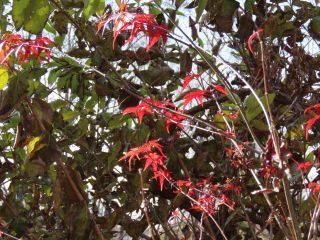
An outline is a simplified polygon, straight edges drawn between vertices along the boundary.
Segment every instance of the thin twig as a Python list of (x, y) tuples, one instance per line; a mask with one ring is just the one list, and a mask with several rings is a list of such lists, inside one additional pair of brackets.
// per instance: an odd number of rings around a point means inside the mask
[(3, 235), (12, 239), (16, 240), (20, 240), (20, 238), (18, 238), (12, 235), (7, 233), (0, 230), (0, 236)]
[(154, 227), (151, 222), (148, 212), (147, 202), (145, 198), (144, 191), (144, 183), (143, 178), (142, 171), (143, 170), (139, 169), (140, 181), (141, 195), (143, 208), (146, 218), (148, 224), (151, 230), (152, 239), (154, 240), (156, 239), (155, 235), (156, 231), (154, 228)]
[[(275, 126), (273, 116), (270, 105), (268, 97), (268, 85), (265, 58), (264, 46), (262, 41), (259, 36), (259, 40), (261, 52), (261, 60), (263, 75), (264, 88), (267, 108), (268, 113), (265, 115), (269, 114), (269, 119), (270, 123), (268, 123), (270, 133), (272, 138), (277, 159), (278, 157), (280, 168), (283, 172), (284, 170), (284, 165), (283, 160), (281, 156), (281, 153), (278, 133)], [(290, 217), (290, 221), (292, 224), (292, 229), (296, 240), (300, 240), (301, 238), (301, 234), (299, 224), (294, 208), (292, 198), (290, 191), (290, 187), (286, 174), (283, 175), (282, 180), (285, 195), (286, 203), (287, 203)]]

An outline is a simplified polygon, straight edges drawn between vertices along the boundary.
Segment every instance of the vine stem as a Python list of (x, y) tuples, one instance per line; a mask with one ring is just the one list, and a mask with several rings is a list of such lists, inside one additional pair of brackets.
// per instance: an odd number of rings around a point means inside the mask
[[(262, 102), (256, 93), (248, 82), (231, 66), (219, 57), (214, 55), (209, 55), (221, 62), (229, 68), (230, 68), (233, 73), (247, 86), (254, 96), (261, 107), (265, 116), (269, 129), (271, 129), (271, 123), (267, 112)], [(239, 108), (240, 113), (245, 122), (247, 126), (249, 131), (257, 145), (258, 145), (262, 151), (263, 147), (253, 131), (244, 113), (240, 104), (236, 99), (232, 92), (230, 90), (231, 88), (230, 83), (223, 78), (219, 80), (226, 88), (234, 102), (236, 103)], [(223, 75), (217, 67), (213, 66), (203, 54), (206, 51), (195, 45), (191, 39), (184, 33), (180, 27), (176, 25), (174, 21), (170, 17), (170, 19), (180, 30), (188, 39), (199, 54), (207, 63), (213, 71), (217, 73), (221, 77)], [(138, 96), (139, 99), (143, 101), (141, 97), (130, 90), (130, 87), (127, 82), (123, 80), (121, 76), (111, 64), (107, 62), (107, 66), (111, 67), (112, 72), (116, 73), (119, 78), (120, 75), (120, 79), (126, 88), (124, 89), (131, 95)], [(195, 120), (204, 124), (207, 126), (213, 127), (212, 125), (200, 119), (197, 119), (192, 116), (188, 116), (190, 119)], [(162, 11), (166, 14), (166, 12), (162, 8), (157, 2), (155, 2)], [(79, 28), (78, 22), (72, 21), (75, 25)], [(61, 7), (53, 0), (51, 0), (56, 6)], [(182, 114), (176, 112), (169, 109), (165, 109), (167, 110), (182, 115)], [(273, 133), (271, 137), (274, 137)], [(66, 14), (68, 17), (70, 16)], [(73, 18), (70, 19), (73, 20)]]
[(192, 197), (185, 193), (178, 187), (172, 182), (164, 175), (162, 175), (167, 181), (172, 186), (177, 190), (179, 190), (183, 195), (196, 204), (205, 212), (214, 223), (218, 229), (225, 240), (229, 240), (228, 239), (225, 234), (223, 230), (219, 224), (214, 218), (210, 212), (208, 212), (208, 211), (202, 204)]
[[(195, 121), (204, 124), (205, 126), (215, 130), (218, 134), (219, 135), (223, 135), (228, 138), (233, 138), (234, 140), (239, 142), (240, 141), (236, 139), (231, 136), (220, 129), (215, 127), (209, 123), (199, 118), (186, 114), (168, 108), (155, 106), (149, 103), (148, 104), (152, 107), (168, 111)], [(144, 99), (133, 91), (127, 81), (124, 79), (122, 77), (113, 65), (108, 62), (106, 62), (107, 66), (117, 77), (123, 85), (125, 87), (122, 89), (132, 96), (142, 101), (144, 101)], [(50, 0), (56, 7), (60, 9), (75, 26), (77, 28), (81, 31), (82, 31), (82, 29), (76, 21), (66, 12), (61, 7), (55, 0)], [(252, 136), (261, 151), (263, 151), (263, 147), (255, 135), (249, 124), (247, 124), (247, 125)], [(93, 71), (106, 78), (106, 74), (91, 66), (89, 66), (85, 64), (80, 64), (79, 62), (79, 64), (84, 66)], [(239, 109), (242, 116), (245, 120), (246, 122), (246, 117), (243, 112), (241, 106), (238, 104)], [(244, 146), (248, 147), (252, 150), (256, 152), (257, 152), (257, 150), (242, 142), (241, 142)], [(228, 90), (228, 87), (227, 89), (230, 93), (231, 97), (234, 94)], [(219, 74), (223, 77), (222, 73)], [(197, 126), (197, 128), (201, 129), (201, 128)], [(232, 98), (236, 101), (234, 97)], [(215, 71), (219, 71), (218, 69)], [(210, 64), (207, 60), (206, 61)], [(203, 127), (202, 130), (204, 130)], [(259, 154), (261, 153), (260, 151)]]
[(154, 227), (151, 222), (148, 212), (148, 208), (146, 198), (145, 200), (144, 190), (144, 186), (143, 188), (144, 182), (142, 172), (141, 168), (140, 170), (139, 168), (140, 181), (141, 195), (143, 208), (146, 218), (148, 224), (151, 230), (151, 232), (152, 240), (154, 240), (156, 239), (155, 235), (156, 231), (154, 228)]
[(3, 235), (12, 239), (16, 240), (20, 240), (20, 238), (18, 238), (12, 235), (7, 233), (0, 230), (0, 236)]
[(320, 195), (319, 193), (317, 200), (316, 205), (314, 209), (314, 211), (312, 215), (311, 221), (308, 234), (308, 240), (312, 240), (312, 238), (316, 239), (316, 235), (315, 231), (317, 231), (317, 225), (319, 217), (320, 203), (319, 204)]
[[(278, 157), (280, 169), (284, 171), (284, 163), (281, 154), (279, 139), (278, 133), (275, 126), (273, 116), (268, 98), (268, 85), (265, 61), (265, 54), (263, 42), (259, 36), (258, 35), (261, 52), (261, 60), (263, 76), (264, 88), (264, 92), (266, 100), (266, 103), (269, 115), (270, 123), (269, 130), (272, 138), (277, 159)], [(290, 191), (290, 187), (286, 174), (284, 174), (282, 178), (282, 182), (284, 190), (286, 202), (287, 203), (290, 217), (290, 221), (292, 225), (292, 228), (294, 236), (296, 240), (300, 240), (301, 238), (301, 234), (299, 226), (299, 223), (295, 212), (291, 195)]]
[[(218, 76), (218, 80), (226, 89), (230, 96), (232, 100), (237, 106), (239, 110), (240, 114), (248, 129), (254, 141), (260, 149), (261, 151), (265, 151), (263, 146), (255, 134), (245, 114), (240, 102), (239, 103), (237, 99), (231, 90), (233, 88), (230, 84), (219, 69), (215, 66), (211, 64), (211, 63), (203, 53), (206, 52), (206, 51), (193, 43), (189, 36), (187, 36), (179, 26), (175, 24), (171, 18), (169, 16), (170, 22), (171, 20), (180, 31), (181, 31), (191, 44), (187, 43), (180, 39), (174, 38), (176, 37), (170, 36), (170, 37), (175, 40), (195, 50), (208, 65), (212, 71), (214, 71)], [(244, 80), (244, 78), (234, 69), (227, 63), (222, 59), (214, 55), (210, 55), (210, 57), (214, 57), (215, 58), (221, 62), (229, 68), (240, 78), (243, 78), (240, 80)], [(251, 85), (248, 86), (254, 97), (258, 99), (257, 100), (259, 104), (260, 99), (257, 96), (255, 92), (252, 88), (250, 89)]]
[[(217, 56), (211, 54), (208, 56), (212, 57), (226, 66), (246, 85), (257, 101), (262, 110), (264, 115), (266, 119), (267, 124), (270, 131), (273, 142), (275, 142), (274, 135), (272, 129), (275, 127), (271, 124), (271, 120), (265, 107), (261, 100), (255, 91), (250, 84), (246, 81), (242, 75), (229, 64), (227, 63), (221, 58)], [(209, 66), (216, 73), (221, 76), (222, 74), (216, 66), (212, 65), (204, 55), (203, 52), (207, 52), (195, 44), (192, 40), (172, 19), (166, 11), (156, 2), (154, 3), (159, 7), (163, 14), (165, 14), (169, 19), (181, 32), (188, 40), (190, 44), (183, 42), (185, 41), (175, 39), (182, 43), (183, 43), (189, 47), (191, 46), (194, 50), (195, 49), (202, 58)], [(258, 140), (249, 123), (247, 120), (242, 108), (230, 90), (230, 85), (227, 81), (221, 80), (220, 82), (225, 86), (228, 92), (232, 98), (239, 108), (240, 113), (250, 132), (254, 140), (261, 150), (263, 151), (263, 148), (259, 140)], [(279, 226), (285, 235), (289, 237), (286, 229), (278, 217), (276, 217)], [(252, 169), (251, 173), (254, 177), (259, 186), (263, 188), (261, 185), (259, 180), (256, 175)], [(270, 207), (272, 206), (272, 204), (266, 193), (263, 193), (264, 196)], [(288, 183), (285, 180), (284, 183)], [(285, 196), (290, 196), (289, 194)]]

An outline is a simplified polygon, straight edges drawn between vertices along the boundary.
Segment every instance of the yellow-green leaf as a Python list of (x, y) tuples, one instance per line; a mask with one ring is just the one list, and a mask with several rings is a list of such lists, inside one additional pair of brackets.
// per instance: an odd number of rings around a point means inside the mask
[(36, 144), (42, 139), (42, 136), (36, 136), (38, 137), (33, 137), (29, 142), (27, 146), (27, 152), (29, 156), (35, 149)]
[(0, 90), (1, 90), (7, 85), (9, 78), (9, 74), (7, 69), (3, 67), (0, 67)]
[(84, 17), (87, 19), (92, 15), (96, 13), (103, 14), (103, 13), (105, 6), (105, 1), (103, 0), (86, 0), (85, 2), (86, 4), (83, 13)]
[(23, 25), (26, 31), (36, 34), (40, 33), (43, 29), (46, 23), (50, 13), (49, 3), (48, 0), (13, 0), (12, 15), (13, 19), (16, 29), (20, 29)]
[(63, 113), (62, 114), (63, 120), (65, 121), (69, 121), (75, 119), (78, 115), (79, 117), (79, 113), (77, 112), (75, 112), (70, 110), (68, 111), (67, 111)]

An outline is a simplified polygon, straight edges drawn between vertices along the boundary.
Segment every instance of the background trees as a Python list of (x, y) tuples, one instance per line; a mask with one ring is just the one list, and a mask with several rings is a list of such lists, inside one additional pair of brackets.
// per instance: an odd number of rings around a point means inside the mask
[(317, 1), (279, 1), (247, 0), (152, 1), (56, 0), (1, 0), (0, 9), (3, 17), (0, 21), (1, 37), (0, 100), (1, 136), (0, 140), (1, 158), (0, 179), (1, 221), (3, 233), (27, 239), (107, 239), (128, 236), (134, 238), (207, 239), (258, 239), (264, 237), (299, 239), (316, 236), (318, 215), (317, 193), (319, 188), (316, 182), (311, 183), (307, 176), (312, 166), (318, 167), (318, 129), (319, 42), (320, 30), (319, 7)]

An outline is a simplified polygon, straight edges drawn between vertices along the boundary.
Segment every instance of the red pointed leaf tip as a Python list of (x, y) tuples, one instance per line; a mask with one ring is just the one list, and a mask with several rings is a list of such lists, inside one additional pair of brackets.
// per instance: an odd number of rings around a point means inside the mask
[(188, 73), (186, 77), (184, 79), (182, 90), (182, 91), (189, 86), (189, 85), (193, 78), (198, 79), (200, 76), (201, 78), (202, 73), (200, 73), (196, 74), (191, 72), (189, 73)]
[(119, 161), (122, 161), (128, 159), (129, 167), (129, 171), (131, 171), (131, 164), (133, 159), (136, 158), (139, 160), (141, 160), (141, 158), (145, 157), (144, 155), (149, 153), (153, 151), (151, 150), (154, 148), (159, 151), (162, 156), (165, 156), (162, 150), (162, 145), (157, 142), (159, 141), (155, 140), (150, 140), (150, 141), (146, 143), (139, 147), (131, 148), (124, 156), (119, 159)]
[(147, 53), (155, 43), (161, 38), (162, 38), (164, 45), (167, 40), (168, 27), (164, 23), (158, 24), (153, 14), (136, 13), (128, 12), (126, 4), (124, 1), (121, 1), (119, 12), (115, 14), (105, 15), (99, 20), (98, 27), (97, 31), (98, 33), (101, 29), (105, 29), (110, 22), (113, 21), (113, 39), (114, 37), (113, 46), (114, 47), (117, 38), (121, 32), (131, 33), (125, 44), (132, 42), (137, 36), (141, 32), (149, 37), (148, 44), (146, 49)]
[(205, 90), (197, 90), (186, 94), (183, 98), (183, 110), (185, 110), (185, 108), (191, 101), (195, 99), (199, 101), (200, 105), (203, 106), (203, 100), (204, 96), (207, 91)]
[[(138, 117), (139, 123), (141, 124), (144, 116), (156, 112), (165, 117), (166, 125), (166, 129), (169, 134), (170, 132), (170, 128), (173, 124), (182, 129), (183, 129), (182, 121), (186, 119), (186, 117), (182, 116), (175, 106), (169, 101), (165, 101), (153, 100), (149, 98), (146, 98), (142, 100), (140, 104), (134, 107), (130, 107), (126, 108), (123, 112), (123, 115), (131, 114), (131, 113)], [(168, 108), (175, 111), (176, 112), (172, 112), (166, 109), (168, 109)]]
[(229, 94), (224, 87), (225, 86), (218, 85), (213, 87), (215, 88), (215, 90), (220, 92), (225, 95), (228, 96)]
[(306, 170), (313, 165), (312, 164), (311, 162), (305, 162), (303, 163), (297, 163), (297, 170)]
[(131, 171), (132, 160), (135, 158), (139, 160), (144, 160), (145, 165), (143, 171), (144, 171), (151, 167), (153, 174), (153, 179), (157, 179), (159, 181), (161, 192), (163, 189), (165, 179), (171, 180), (171, 176), (164, 163), (166, 158), (167, 158), (163, 151), (163, 146), (156, 140), (151, 140), (139, 147), (131, 148), (123, 157), (118, 160), (121, 161), (128, 159), (129, 171)]
[(11, 54), (14, 53), (19, 63), (25, 63), (31, 56), (35, 56), (41, 64), (42, 58), (41, 53), (44, 52), (48, 61), (50, 60), (50, 54), (51, 48), (47, 45), (54, 45), (54, 42), (46, 37), (40, 37), (33, 39), (26, 40), (22, 38), (20, 34), (3, 34), (0, 41), (0, 60), (1, 64), (7, 64)]
[(263, 29), (259, 29), (253, 33), (249, 38), (248, 41), (248, 45), (249, 51), (253, 54), (254, 52), (252, 46), (252, 42), (255, 38), (259, 38), (260, 33), (261, 33), (265, 30)]
[(306, 128), (306, 140), (308, 140), (309, 131), (315, 123), (319, 120), (320, 120), (320, 104), (316, 104), (316, 105), (309, 107), (305, 109), (304, 114), (306, 114), (311, 111), (315, 110), (316, 111), (316, 115), (310, 119), (305, 122)]
[(308, 183), (308, 187), (311, 191), (312, 189), (312, 192), (316, 193), (320, 191), (320, 184), (317, 184), (313, 182), (309, 182), (311, 183)]

